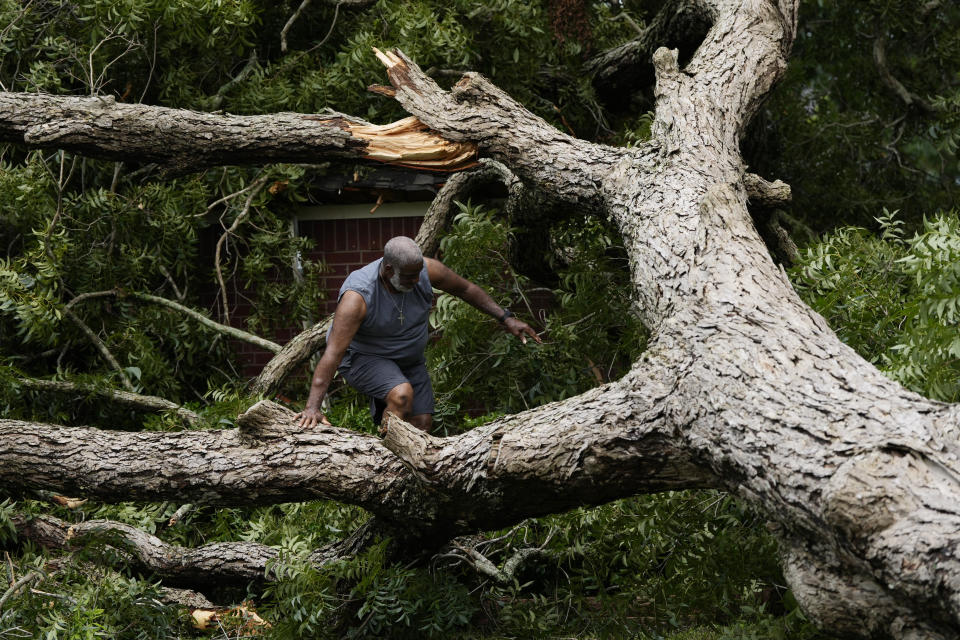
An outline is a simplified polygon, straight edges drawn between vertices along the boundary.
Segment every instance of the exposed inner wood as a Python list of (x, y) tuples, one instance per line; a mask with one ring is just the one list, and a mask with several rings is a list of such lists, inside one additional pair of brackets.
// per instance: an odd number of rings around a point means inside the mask
[(411, 116), (395, 122), (383, 125), (361, 124), (345, 122), (344, 126), (354, 137), (367, 143), (364, 158), (423, 169), (458, 171), (477, 165), (477, 146), (470, 142), (456, 142), (448, 140), (422, 123), (415, 117)]

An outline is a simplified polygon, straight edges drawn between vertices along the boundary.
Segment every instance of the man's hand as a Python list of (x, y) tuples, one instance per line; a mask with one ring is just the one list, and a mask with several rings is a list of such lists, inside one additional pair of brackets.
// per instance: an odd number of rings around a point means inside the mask
[(305, 408), (302, 412), (297, 414), (293, 419), (299, 420), (298, 427), (308, 429), (316, 427), (320, 424), (333, 426), (319, 408)]
[[(457, 296), (482, 312), (496, 319), (501, 318), (504, 311), (482, 288), (460, 276), (438, 261), (431, 258), (424, 258), (431, 285), (447, 293)], [(536, 332), (524, 322), (510, 315), (502, 323), (506, 331), (518, 337), (526, 344), (528, 335), (538, 343), (543, 343)]]
[(510, 315), (503, 323), (505, 330), (515, 336), (519, 337), (524, 345), (527, 341), (527, 336), (529, 336), (538, 343), (543, 342), (533, 329), (526, 323)]

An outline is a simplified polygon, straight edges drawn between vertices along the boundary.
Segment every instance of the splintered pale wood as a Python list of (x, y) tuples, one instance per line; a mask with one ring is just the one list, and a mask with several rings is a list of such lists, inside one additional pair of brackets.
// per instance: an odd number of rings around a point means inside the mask
[(414, 117), (410, 117), (384, 125), (360, 124), (345, 122), (344, 126), (355, 138), (367, 142), (365, 158), (384, 162), (397, 163), (420, 168), (451, 171), (464, 169), (476, 165), (477, 149), (475, 144), (468, 142), (455, 142), (444, 138)]

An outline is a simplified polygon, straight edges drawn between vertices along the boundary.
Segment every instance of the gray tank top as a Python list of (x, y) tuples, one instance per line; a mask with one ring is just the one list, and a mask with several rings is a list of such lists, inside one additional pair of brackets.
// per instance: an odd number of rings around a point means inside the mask
[(404, 365), (424, 362), (424, 352), (428, 339), (428, 320), (433, 301), (433, 293), (425, 263), (419, 279), (412, 292), (395, 294), (389, 291), (379, 277), (382, 258), (348, 275), (339, 291), (338, 303), (346, 291), (355, 291), (362, 296), (366, 304), (366, 315), (349, 346), (348, 351), (388, 358)]

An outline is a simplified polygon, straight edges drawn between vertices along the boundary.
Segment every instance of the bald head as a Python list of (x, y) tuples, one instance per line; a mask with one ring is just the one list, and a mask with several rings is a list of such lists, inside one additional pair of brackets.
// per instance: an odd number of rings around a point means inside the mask
[(423, 257), (422, 252), (416, 242), (408, 237), (404, 236), (397, 236), (389, 240), (384, 247), (384, 264), (393, 267), (397, 270), (403, 270), (409, 268), (418, 268), (423, 262)]

